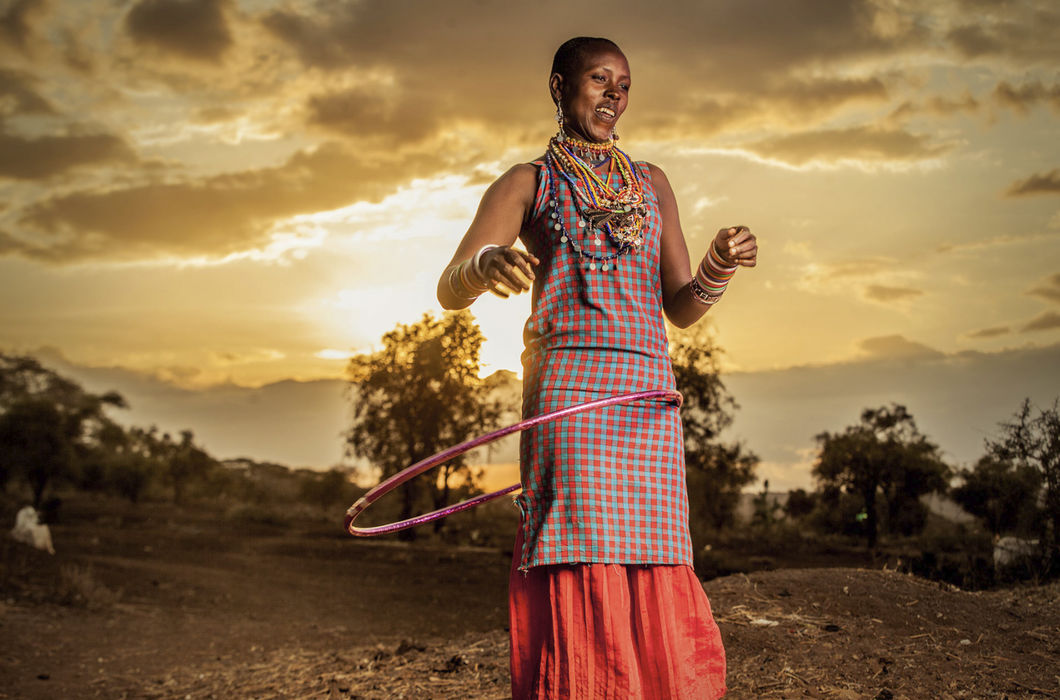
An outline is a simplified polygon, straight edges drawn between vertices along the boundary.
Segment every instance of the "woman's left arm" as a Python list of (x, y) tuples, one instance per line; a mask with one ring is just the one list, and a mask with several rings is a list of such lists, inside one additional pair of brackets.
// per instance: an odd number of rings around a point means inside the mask
[[(681, 328), (687, 328), (700, 319), (711, 306), (697, 301), (691, 288), (693, 277), (688, 249), (682, 231), (676, 199), (666, 176), (656, 165), (648, 164), (658, 201), (662, 227), (660, 271), (664, 312), (671, 323)], [(745, 226), (721, 229), (711, 243), (725, 264), (749, 267), (755, 267), (757, 260), (757, 243), (755, 238)]]

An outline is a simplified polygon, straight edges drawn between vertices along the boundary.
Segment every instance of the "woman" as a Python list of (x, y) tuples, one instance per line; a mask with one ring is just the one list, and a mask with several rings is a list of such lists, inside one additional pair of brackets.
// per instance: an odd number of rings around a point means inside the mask
[[(561, 128), (539, 160), (514, 166), (489, 188), (471, 225), (438, 283), (438, 298), (446, 309), (464, 308), (488, 288), (502, 295), (532, 290), (533, 310), (524, 329), (523, 415), (528, 417), (597, 398), (636, 391), (675, 388), (668, 352), (664, 316), (681, 328), (693, 324), (719, 299), (736, 267), (756, 265), (757, 241), (745, 226), (720, 230), (693, 276), (672, 190), (663, 172), (652, 164), (632, 162), (614, 143), (615, 128), (629, 101), (630, 73), (626, 58), (612, 41), (582, 36), (564, 43), (556, 53), (548, 84)], [(725, 661), (720, 636), (702, 588), (692, 570), (681, 426), (676, 406), (646, 402), (584, 413), (524, 432), (520, 445), (522, 492), (515, 500), (522, 514), (510, 582), (512, 690), (514, 698), (718, 698), (725, 694)], [(511, 247), (520, 238), (528, 252)]]

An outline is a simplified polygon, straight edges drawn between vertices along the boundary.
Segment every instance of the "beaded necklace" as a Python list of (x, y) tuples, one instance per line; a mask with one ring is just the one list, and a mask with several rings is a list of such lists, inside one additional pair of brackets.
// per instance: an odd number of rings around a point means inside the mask
[[(550, 142), (546, 157), (546, 167), (553, 227), (561, 233), (560, 242), (569, 242), (579, 257), (590, 259), (589, 270), (595, 270), (597, 261), (601, 262), (601, 269), (607, 271), (611, 265), (610, 261), (639, 247), (643, 243), (642, 228), (647, 214), (641, 178), (629, 157), (610, 141), (598, 145), (573, 139), (555, 137)], [(604, 231), (615, 249), (608, 253), (598, 252), (580, 245), (574, 236), (565, 231), (558, 209), (556, 181), (559, 176), (566, 180), (573, 194), (579, 229), (591, 228), (593, 238), (592, 245), (598, 247), (604, 245), (600, 233)], [(617, 165), (624, 185), (617, 192), (585, 162), (584, 156), (599, 154), (611, 159), (609, 173)]]

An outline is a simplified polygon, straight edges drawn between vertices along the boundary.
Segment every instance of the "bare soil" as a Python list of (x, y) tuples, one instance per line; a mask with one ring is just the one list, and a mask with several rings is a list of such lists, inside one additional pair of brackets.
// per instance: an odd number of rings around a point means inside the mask
[[(57, 553), (52, 557), (2, 537), (0, 551), (0, 698), (508, 698), (506, 587), (511, 553), (493, 548), (458, 548), (350, 538), (341, 532), (341, 522), (258, 525), (234, 522), (215, 512), (151, 504), (136, 507), (84, 498), (64, 504), (61, 521), (51, 525)], [(1060, 584), (972, 593), (887, 570), (817, 567), (721, 577), (704, 584), (727, 643), (729, 698), (824, 698), (890, 700), (902, 698), (1060, 698)]]

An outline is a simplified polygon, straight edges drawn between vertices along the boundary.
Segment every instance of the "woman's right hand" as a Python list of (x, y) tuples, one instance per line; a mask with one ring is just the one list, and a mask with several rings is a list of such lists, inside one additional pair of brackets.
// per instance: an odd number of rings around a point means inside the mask
[(530, 290), (535, 276), (532, 268), (540, 263), (539, 259), (530, 253), (507, 246), (498, 246), (483, 252), (479, 262), (480, 272), (493, 293), (506, 299), (511, 294), (521, 293)]

